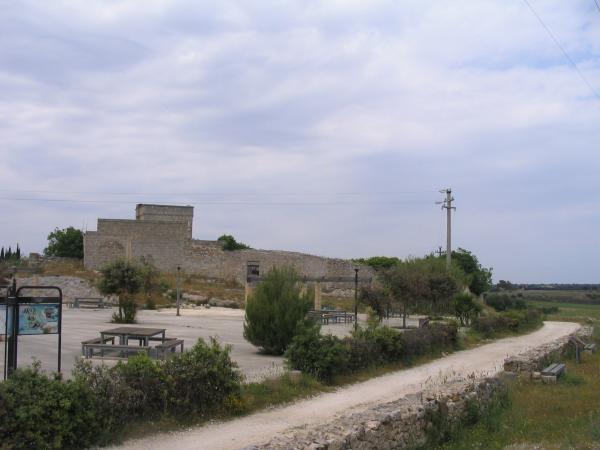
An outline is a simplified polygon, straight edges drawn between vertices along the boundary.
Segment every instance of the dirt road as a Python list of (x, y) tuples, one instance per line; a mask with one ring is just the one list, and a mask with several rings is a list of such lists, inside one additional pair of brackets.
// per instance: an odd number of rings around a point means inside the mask
[(286, 406), (269, 410), (227, 422), (199, 427), (183, 432), (158, 434), (147, 438), (126, 442), (123, 446), (114, 448), (147, 450), (228, 449), (240, 449), (246, 446), (267, 441), (274, 435), (289, 429), (328, 422), (337, 414), (350, 412), (354, 409), (359, 410), (369, 404), (393, 401), (405, 395), (419, 391), (425, 386), (472, 374), (491, 374), (501, 370), (504, 359), (571, 333), (578, 328), (578, 324), (563, 322), (546, 322), (540, 330), (524, 336), (507, 338), (469, 350), (457, 352), (423, 365), (376, 378)]

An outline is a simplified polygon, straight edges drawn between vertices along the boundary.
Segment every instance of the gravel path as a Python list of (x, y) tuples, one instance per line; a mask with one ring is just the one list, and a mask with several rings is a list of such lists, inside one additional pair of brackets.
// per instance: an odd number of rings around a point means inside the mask
[(527, 335), (503, 339), (470, 350), (460, 351), (420, 366), (386, 375), (339, 389), (335, 392), (323, 394), (282, 407), (272, 409), (234, 420), (191, 429), (184, 432), (164, 433), (155, 435), (142, 439), (125, 442), (123, 446), (114, 448), (147, 450), (220, 449), (239, 449), (249, 445), (268, 441), (273, 435), (293, 428), (304, 427), (329, 421), (337, 414), (350, 412), (354, 409), (359, 410), (370, 404), (390, 402), (411, 393), (418, 392), (426, 385), (439, 384), (457, 377), (463, 377), (474, 373), (480, 375), (495, 373), (502, 369), (504, 359), (571, 333), (578, 329), (579, 324), (564, 322), (546, 322), (541, 329)]

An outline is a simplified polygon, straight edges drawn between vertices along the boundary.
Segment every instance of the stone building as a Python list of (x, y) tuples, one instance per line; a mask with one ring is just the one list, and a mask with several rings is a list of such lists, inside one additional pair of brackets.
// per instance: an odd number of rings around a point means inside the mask
[[(192, 239), (193, 206), (181, 206), (137, 204), (135, 219), (98, 219), (97, 231), (87, 231), (84, 236), (84, 263), (86, 268), (94, 270), (98, 269), (108, 262), (121, 257), (151, 263), (161, 271), (175, 272), (179, 266), (185, 272), (198, 274), (208, 278), (234, 280), (243, 283), (247, 278), (263, 274), (274, 266), (293, 266), (301, 276), (313, 278), (353, 277), (356, 264), (349, 260), (322, 257), (295, 252), (251, 249), (231, 251), (224, 250), (221, 242)], [(370, 267), (360, 266), (361, 278), (373, 276)]]

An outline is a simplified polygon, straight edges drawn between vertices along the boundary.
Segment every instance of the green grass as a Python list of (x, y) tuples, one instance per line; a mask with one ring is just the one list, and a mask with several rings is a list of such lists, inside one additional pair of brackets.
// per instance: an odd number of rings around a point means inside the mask
[(559, 321), (573, 321), (582, 323), (586, 323), (591, 321), (596, 322), (600, 322), (600, 305), (552, 302), (536, 301), (528, 301), (528, 304), (537, 307), (551, 307), (555, 306), (559, 308), (559, 312), (547, 315), (546, 320)]
[(540, 445), (542, 449), (600, 448), (600, 352), (593, 355), (584, 354), (582, 365), (578, 365), (571, 361), (567, 362), (567, 374), (559, 379), (558, 385), (537, 384), (525, 379), (514, 382), (509, 391), (509, 402), (503, 406), (497, 406), (482, 420), (475, 426), (464, 429), (450, 442), (440, 447), (447, 450), (480, 449), (501, 449), (511, 445), (534, 444)]

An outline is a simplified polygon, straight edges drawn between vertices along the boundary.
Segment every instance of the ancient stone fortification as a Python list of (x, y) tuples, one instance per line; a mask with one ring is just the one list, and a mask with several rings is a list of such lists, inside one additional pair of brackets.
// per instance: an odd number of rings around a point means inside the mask
[[(192, 239), (193, 207), (139, 204), (136, 208), (136, 220), (110, 219), (98, 219), (97, 231), (86, 231), (84, 238), (84, 263), (86, 268), (96, 270), (115, 258), (121, 257), (150, 262), (162, 271), (173, 272), (179, 267), (185, 272), (196, 273), (209, 278), (235, 280), (243, 284), (247, 277), (248, 266), (257, 267), (261, 275), (274, 266), (293, 266), (303, 276), (314, 278), (319, 277), (353, 277), (355, 264), (347, 260), (328, 258), (294, 252), (250, 249), (233, 251), (224, 251), (220, 242)], [(360, 273), (361, 277), (373, 277), (370, 267), (363, 266)]]
[[(339, 416), (329, 423), (307, 429), (295, 430), (285, 434), (274, 436), (270, 441), (247, 447), (243, 450), (275, 449), (279, 450), (322, 449), (335, 450), (344, 449), (360, 450), (367, 449), (402, 449), (419, 448), (428, 443), (434, 443), (441, 434), (484, 411), (498, 395), (502, 395), (506, 387), (506, 378), (511, 373), (526, 373), (539, 369), (551, 357), (557, 358), (568, 349), (569, 335), (553, 342), (526, 352), (515, 358), (508, 358), (505, 363), (505, 371), (493, 377), (456, 380), (406, 396), (399, 400), (371, 407), (361, 412)], [(576, 333), (581, 336), (591, 334), (591, 330), (584, 327)]]

